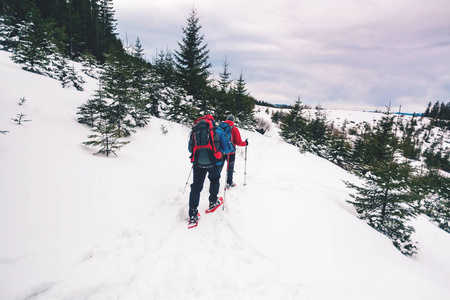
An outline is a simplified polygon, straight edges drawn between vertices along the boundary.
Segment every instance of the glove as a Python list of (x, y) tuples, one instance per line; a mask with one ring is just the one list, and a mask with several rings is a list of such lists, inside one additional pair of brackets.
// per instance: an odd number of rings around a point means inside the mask
[(249, 143), (248, 144), (248, 139), (245, 140), (247, 147)]

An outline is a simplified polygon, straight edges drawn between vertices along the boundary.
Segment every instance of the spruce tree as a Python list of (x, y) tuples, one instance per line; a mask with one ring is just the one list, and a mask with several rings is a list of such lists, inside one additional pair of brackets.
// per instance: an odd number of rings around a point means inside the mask
[(97, 55), (98, 57), (101, 53), (105, 53), (109, 52), (109, 48), (114, 46), (115, 50), (118, 51), (119, 42), (116, 38), (115, 31), (117, 27), (117, 21), (114, 16), (115, 12), (113, 6), (113, 0), (98, 0), (98, 16), (97, 39)]
[(428, 188), (429, 193), (425, 201), (424, 206), (424, 212), (430, 217), (432, 221), (436, 224), (442, 229), (450, 233), (450, 178), (445, 177), (441, 175), (436, 171), (431, 171), (428, 177), (427, 175), (429, 190)]
[(326, 156), (328, 140), (328, 136), (330, 135), (327, 123), (326, 115), (319, 105), (316, 109), (315, 116), (308, 121), (307, 123), (304, 135), (306, 142), (303, 146), (303, 150), (312, 152), (322, 157)]
[(339, 166), (345, 169), (349, 169), (350, 153), (351, 149), (351, 145), (347, 137), (347, 127), (348, 123), (346, 119), (343, 125), (340, 129), (335, 129), (331, 131), (330, 136), (328, 159)]
[(19, 41), (19, 37), (18, 37), (21, 25), (17, 23), (14, 17), (9, 15), (4, 16), (0, 17), (0, 50), (11, 51), (17, 47)]
[(22, 65), (22, 69), (39, 74), (47, 74), (49, 71), (48, 65), (50, 64), (49, 56), (51, 53), (51, 42), (49, 39), (49, 25), (45, 23), (41, 16), (39, 11), (35, 9), (29, 12), (27, 16), (27, 21), (22, 23), (20, 27), (20, 33), (19, 31), (20, 41), (15, 49), (13, 49), (13, 54), (12, 58), (15, 63)]
[(108, 108), (107, 103), (105, 100), (105, 96), (103, 91), (100, 87), (96, 92), (93, 98), (88, 100), (87, 102), (79, 107), (79, 111), (76, 113), (81, 116), (78, 119), (78, 123), (85, 124), (93, 128), (99, 121), (101, 116), (105, 116)]
[(280, 135), (285, 141), (298, 147), (305, 143), (304, 135), (306, 131), (307, 121), (303, 115), (303, 110), (304, 108), (301, 102), (300, 96), (291, 108), (288, 114), (285, 116), (281, 125), (281, 131)]
[(188, 100), (188, 96), (186, 95), (184, 90), (180, 88), (166, 88), (161, 92), (163, 104), (163, 110), (162, 108), (164, 118), (171, 121), (182, 124), (187, 125), (191, 124), (199, 114), (198, 109), (192, 105), (192, 102)]
[(84, 91), (83, 85), (85, 82), (82, 76), (78, 75), (73, 65), (71, 67), (68, 63), (67, 59), (63, 57), (59, 57), (56, 61), (59, 64), (55, 65), (56, 71), (56, 78), (61, 81), (63, 87), (66, 88), (71, 86), (75, 87), (79, 91)]
[(81, 71), (88, 76), (95, 79), (98, 79), (97, 69), (99, 63), (98, 62), (92, 54), (88, 52), (84, 52), (81, 56), (79, 60), (81, 62), (82, 66), (82, 67)]
[(235, 116), (238, 122), (241, 127), (251, 129), (256, 123), (254, 115), (255, 100), (251, 97), (249, 95), (246, 88), (246, 83), (243, 77), (243, 73), (241, 72), (239, 77), (236, 82), (234, 90), (233, 89), (234, 104), (231, 111)]
[(220, 120), (225, 120), (228, 114), (234, 113), (233, 104), (233, 97), (231, 87), (232, 80), (230, 78), (231, 73), (229, 73), (228, 68), (229, 65), (226, 57), (223, 63), (223, 70), (220, 74), (220, 79), (217, 84), (217, 86), (213, 86), (212, 89), (210, 98), (213, 100), (212, 106), (214, 107), (216, 117)]
[(416, 213), (412, 206), (414, 199), (409, 183), (413, 171), (407, 162), (399, 162), (396, 139), (394, 129), (394, 121), (388, 107), (387, 111), (369, 135), (365, 147), (365, 172), (356, 174), (365, 181), (362, 186), (346, 182), (347, 186), (357, 192), (350, 196), (355, 200), (349, 200), (355, 207), (361, 219), (366, 220), (370, 226), (389, 237), (393, 242), (394, 246), (407, 256), (413, 255), (417, 249), (411, 238), (414, 228), (406, 224)]
[(89, 146), (100, 147), (100, 150), (94, 154), (102, 154), (108, 156), (111, 154), (113, 154), (117, 156), (116, 151), (123, 147), (125, 145), (129, 143), (129, 141), (121, 141), (122, 134), (117, 130), (116, 124), (112, 124), (107, 121), (109, 120), (105, 118), (101, 118), (98, 123), (94, 126), (92, 134), (87, 137), (91, 140), (83, 143), (84, 145)]
[(133, 101), (131, 90), (131, 69), (124, 55), (125, 54), (115, 52), (107, 55), (107, 61), (100, 79), (102, 85), (106, 96), (110, 101), (107, 118), (108, 118), (110, 124), (115, 124), (118, 133), (118, 137), (124, 137), (128, 136), (135, 131), (129, 117), (131, 108)]
[(424, 114), (425, 117), (430, 117), (431, 111), (432, 102), (429, 102), (429, 103), (426, 110)]
[(177, 79), (177, 75), (176, 68), (173, 55), (167, 48), (166, 52), (161, 50), (156, 56), (153, 60), (153, 66), (157, 76), (161, 77), (161, 82), (163, 85), (172, 87), (176, 85)]
[(148, 124), (150, 117), (150, 96), (148, 92), (148, 86), (150, 82), (150, 68), (144, 60), (144, 51), (138, 37), (135, 44), (132, 48), (132, 55), (126, 59), (129, 61), (130, 83), (129, 95), (130, 101), (129, 105), (130, 109), (129, 112), (133, 119), (135, 127), (143, 127)]
[(182, 29), (184, 34), (181, 42), (178, 43), (179, 49), (174, 56), (180, 86), (186, 90), (189, 95), (193, 96), (194, 105), (204, 112), (208, 110), (208, 101), (204, 97), (208, 84), (208, 78), (210, 74), (209, 69), (212, 65), (208, 62), (209, 56), (209, 51), (207, 48), (207, 44), (203, 44), (204, 36), (200, 34), (200, 29), (203, 27), (199, 25), (199, 20), (195, 9), (192, 9), (191, 13), (187, 21), (187, 27)]

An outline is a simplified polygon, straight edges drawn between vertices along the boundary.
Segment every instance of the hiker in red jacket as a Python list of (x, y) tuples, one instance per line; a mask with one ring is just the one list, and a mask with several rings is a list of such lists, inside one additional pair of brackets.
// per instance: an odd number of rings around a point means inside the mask
[[(239, 129), (235, 126), (234, 121), (235, 120), (234, 116), (230, 114), (224, 122), (228, 124), (231, 128), (231, 142), (236, 150), (236, 146), (241, 146), (241, 147), (249, 145), (248, 144), (248, 140), (243, 141), (240, 134)], [(228, 158), (227, 159), (228, 163), (227, 172), (227, 184), (226, 188), (229, 189), (237, 185), (233, 182), (233, 178), (235, 159), (235, 152), (233, 152), (228, 154)]]

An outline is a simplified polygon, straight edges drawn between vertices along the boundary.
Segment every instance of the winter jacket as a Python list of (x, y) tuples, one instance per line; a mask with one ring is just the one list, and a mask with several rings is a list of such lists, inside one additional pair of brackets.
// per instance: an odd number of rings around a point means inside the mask
[(223, 122), (226, 122), (232, 128), (231, 131), (231, 141), (234, 147), (236, 148), (236, 145), (242, 147), (247, 145), (247, 144), (244, 140), (243, 142), (239, 131), (239, 130), (235, 125), (233, 121), (227, 120)]

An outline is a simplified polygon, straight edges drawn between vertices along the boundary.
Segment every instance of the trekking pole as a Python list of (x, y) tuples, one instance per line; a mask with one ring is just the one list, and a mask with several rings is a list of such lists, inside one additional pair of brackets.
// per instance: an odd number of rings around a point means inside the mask
[(185, 187), (183, 191), (183, 195), (184, 194), (189, 181), (191, 175), (193, 170), (193, 164), (190, 171), (190, 172), (187, 179)]
[(246, 176), (247, 172), (246, 174), (247, 157), (247, 149), (248, 143), (246, 138), (247, 145), (245, 147), (245, 162), (244, 177), (244, 187), (246, 184)]
[(225, 194), (226, 196), (227, 183), (229, 171), (229, 153), (227, 156), (227, 169), (225, 181), (224, 190), (223, 205), (222, 204), (223, 208), (223, 212), (224, 211), (225, 203)]

